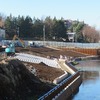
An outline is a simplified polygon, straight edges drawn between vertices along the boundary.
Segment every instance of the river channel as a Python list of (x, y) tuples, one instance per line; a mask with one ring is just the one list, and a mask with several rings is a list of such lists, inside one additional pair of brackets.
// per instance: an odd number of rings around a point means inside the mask
[(79, 62), (79, 64), (75, 66), (77, 69), (82, 70), (82, 79), (83, 81), (80, 87), (79, 88), (79, 92), (74, 96), (73, 100), (100, 100), (100, 60), (86, 60), (88, 61), (83, 61)]

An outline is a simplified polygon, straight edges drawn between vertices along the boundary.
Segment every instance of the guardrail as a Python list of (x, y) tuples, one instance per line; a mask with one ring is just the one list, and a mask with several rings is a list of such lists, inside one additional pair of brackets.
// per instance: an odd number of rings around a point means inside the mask
[(38, 99), (39, 100), (52, 100), (52, 99), (56, 100), (60, 100), (59, 97), (61, 98), (60, 94), (61, 95), (62, 95), (62, 91), (66, 90), (68, 92), (65, 92), (69, 95), (66, 95), (65, 99), (63, 97), (63, 100), (64, 100), (68, 98), (69, 96), (75, 92), (75, 91), (80, 85), (82, 81), (81, 78), (80, 73), (78, 70), (77, 72), (66, 79), (59, 84), (48, 92)]

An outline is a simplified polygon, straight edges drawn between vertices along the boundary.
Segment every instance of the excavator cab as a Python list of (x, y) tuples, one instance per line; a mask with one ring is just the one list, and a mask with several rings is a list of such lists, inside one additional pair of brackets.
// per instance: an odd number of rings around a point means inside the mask
[(15, 47), (14, 43), (12, 43), (9, 45), (10, 46), (6, 48), (5, 51), (7, 55), (8, 56), (16, 54), (15, 53)]

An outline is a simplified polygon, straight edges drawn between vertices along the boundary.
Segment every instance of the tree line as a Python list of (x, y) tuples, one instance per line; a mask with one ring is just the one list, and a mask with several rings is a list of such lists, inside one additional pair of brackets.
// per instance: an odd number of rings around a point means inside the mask
[(33, 17), (33, 19), (29, 16), (23, 17), (25, 16), (20, 16), (20, 15), (17, 17), (15, 17), (11, 15), (8, 16), (4, 18), (2, 17), (4, 16), (0, 16), (0, 23), (3, 19), (4, 24), (0, 27), (3, 28), (6, 30), (6, 39), (12, 39), (15, 34), (16, 34), (21, 38), (26, 39), (39, 40), (43, 40), (43, 35), (44, 33), (42, 32), (45, 32), (45, 40), (50, 41), (62, 41), (69, 42), (68, 35), (67, 33), (71, 32), (75, 32), (75, 42), (98, 42), (99, 40), (99, 32), (93, 27), (89, 26), (89, 25), (84, 23), (84, 21), (80, 21), (76, 20), (72, 21), (73, 20), (65, 20), (64, 18), (58, 19), (56, 17), (52, 18), (49, 16), (48, 15), (45, 19), (41, 19)]

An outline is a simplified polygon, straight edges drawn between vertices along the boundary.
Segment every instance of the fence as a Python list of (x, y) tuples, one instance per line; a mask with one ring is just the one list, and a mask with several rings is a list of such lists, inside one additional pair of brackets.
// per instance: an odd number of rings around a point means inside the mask
[[(33, 42), (38, 45), (42, 45), (49, 46), (59, 47), (63, 48), (61, 47), (72, 48), (85, 48), (98, 49), (100, 48), (100, 43), (76, 43), (68, 42), (64, 42), (50, 41), (29, 41), (31, 40), (27, 41), (29, 40), (25, 41), (29, 46), (30, 43), (34, 43)], [(5, 44), (7, 43), (5, 42), (11, 42), (11, 40), (3, 40), (2, 43)], [(16, 39), (15, 43), (17, 41), (18, 42)]]
[(77, 43), (67, 42), (63, 42), (49, 41), (33, 41), (37, 44), (49, 46), (59, 47), (63, 48), (61, 47), (72, 48), (92, 48), (93, 50), (93, 48), (97, 49), (100, 48), (100, 43)]

